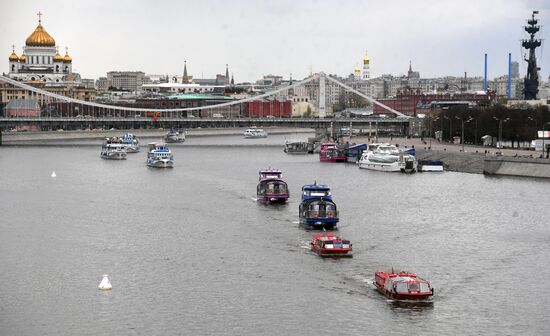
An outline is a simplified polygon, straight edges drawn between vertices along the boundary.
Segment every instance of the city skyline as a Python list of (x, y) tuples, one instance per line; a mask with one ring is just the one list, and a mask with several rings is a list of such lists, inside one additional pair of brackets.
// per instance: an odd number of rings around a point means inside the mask
[[(37, 11), (43, 12), (43, 26), (64, 51), (66, 45), (74, 61), (74, 70), (86, 78), (98, 78), (113, 70), (138, 70), (150, 74), (181, 74), (186, 59), (189, 73), (196, 78), (211, 77), (225, 72), (225, 64), (229, 64), (230, 72), (237, 82), (252, 81), (271, 74), (301, 78), (318, 71), (345, 76), (353, 72), (353, 68), (360, 65), (364, 52), (368, 50), (373, 78), (382, 74), (405, 75), (411, 60), (414, 71), (419, 71), (422, 77), (463, 76), (465, 70), (470, 77), (483, 75), (483, 53), (489, 54), (489, 79), (507, 74), (508, 51), (512, 53), (512, 60), (519, 61), (521, 77), (525, 75), (526, 64), (522, 59), (519, 39), (527, 37), (521, 28), (533, 10), (539, 10), (542, 29), (539, 38), (545, 39), (550, 33), (545, 24), (550, 19), (550, 5), (540, 1), (495, 1), (448, 3), (425, 1), (413, 6), (403, 0), (383, 5), (369, 1), (356, 1), (335, 6), (330, 2), (307, 1), (296, 3), (286, 1), (254, 3), (248, 8), (249, 2), (216, 3), (211, 1), (166, 2), (158, 3), (122, 1), (112, 4), (108, 2), (74, 3), (29, 1), (16, 6), (0, 5), (0, 42), (7, 58), (13, 43), (19, 56), (25, 40), (37, 25)], [(542, 82), (548, 79), (550, 61), (539, 54)]]

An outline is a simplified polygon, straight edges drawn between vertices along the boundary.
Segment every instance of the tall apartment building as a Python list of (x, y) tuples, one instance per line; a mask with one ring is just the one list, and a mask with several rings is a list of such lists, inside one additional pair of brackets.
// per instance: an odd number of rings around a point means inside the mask
[(136, 91), (141, 91), (143, 84), (145, 80), (145, 76), (144, 72), (138, 71), (111, 71), (107, 73), (107, 78), (108, 86), (113, 87), (119, 90)]

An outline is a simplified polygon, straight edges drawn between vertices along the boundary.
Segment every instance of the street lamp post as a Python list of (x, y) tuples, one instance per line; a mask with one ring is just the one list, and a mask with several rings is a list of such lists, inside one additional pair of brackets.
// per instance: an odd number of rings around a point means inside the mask
[(510, 120), (510, 118), (502, 118), (492, 117), (496, 120), (499, 121), (499, 142), (497, 148), (502, 149), (502, 126), (503, 122), (506, 122)]
[(537, 120), (531, 117), (527, 117), (528, 120), (536, 122), (535, 123), (535, 127), (538, 128), (538, 124)]
[(468, 120), (464, 120), (464, 118), (456, 116), (456, 118), (460, 120), (461, 122), (461, 127), (462, 125), (461, 132), (461, 136), (462, 152), (464, 152), (464, 124), (469, 122), (474, 119), (471, 117), (470, 116)]
[(429, 142), (430, 141), (429, 148), (431, 151), (432, 140), (433, 136), (433, 132), (431, 131), (433, 131), (432, 124), (433, 121), (436, 121), (440, 118), (438, 117), (437, 117), (433, 119), (431, 117), (430, 120), (430, 129), (429, 134), (430, 138)]
[(452, 120), (452, 119), (447, 116), (445, 116), (442, 118), (449, 120), (450, 122), (449, 134), (449, 138), (450, 142), (452, 140), (451, 137)]
[[(545, 138), (545, 129), (546, 125), (550, 125), (550, 122), (545, 122), (547, 123), (543, 123), (542, 132), (542, 156), (544, 159), (545, 151), (545, 146), (544, 142)], [(545, 157), (548, 158), (548, 155)]]

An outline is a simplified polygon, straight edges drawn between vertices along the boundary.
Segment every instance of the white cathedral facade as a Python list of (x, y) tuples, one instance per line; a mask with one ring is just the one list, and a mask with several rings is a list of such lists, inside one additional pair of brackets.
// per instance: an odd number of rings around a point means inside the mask
[(8, 76), (15, 80), (29, 82), (42, 82), (48, 85), (57, 85), (75, 84), (81, 81), (80, 75), (72, 72), (72, 60), (67, 49), (64, 57), (60, 55), (54, 38), (50, 36), (42, 26), (41, 13), (38, 13), (39, 19), (38, 25), (31, 35), (27, 38), (23, 49), (23, 53), (19, 57), (15, 52), (15, 46), (13, 46), (12, 54), (9, 57), (9, 69)]

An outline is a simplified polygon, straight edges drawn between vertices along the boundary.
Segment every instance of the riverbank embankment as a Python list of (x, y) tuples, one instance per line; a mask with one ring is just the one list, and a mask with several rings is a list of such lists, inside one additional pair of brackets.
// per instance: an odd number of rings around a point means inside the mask
[[(550, 160), (538, 157), (542, 154), (531, 150), (512, 148), (499, 149), (488, 147), (442, 143), (433, 141), (430, 143), (417, 138), (379, 138), (378, 142), (385, 142), (396, 144), (400, 147), (415, 148), (416, 152), (416, 158), (419, 160), (438, 160), (444, 162), (444, 169), (449, 171), (493, 175), (499, 175), (533, 177), (550, 178)], [(366, 143), (369, 139), (359, 137), (352, 140), (356, 143)]]
[[(68, 131), (30, 132), (4, 132), (2, 135), (3, 144), (7, 145), (54, 141), (75, 140), (92, 140), (103, 139), (107, 137), (121, 136), (125, 133), (133, 133), (139, 138), (147, 139), (148, 138), (161, 138), (166, 134), (167, 130), (161, 129), (136, 129), (134, 130), (90, 130)], [(243, 135), (245, 128), (205, 128), (203, 129), (198, 128), (194, 129), (189, 129), (185, 131), (186, 137), (224, 136), (233, 135)], [(266, 130), (269, 134), (293, 134), (312, 133), (314, 130), (307, 128), (267, 127)]]

